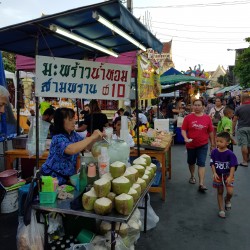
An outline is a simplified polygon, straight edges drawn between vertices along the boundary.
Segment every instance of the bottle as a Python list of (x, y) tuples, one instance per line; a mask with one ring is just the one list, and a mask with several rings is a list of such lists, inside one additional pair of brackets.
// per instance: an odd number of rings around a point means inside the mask
[(100, 177), (106, 173), (109, 172), (109, 163), (110, 159), (108, 154), (107, 147), (101, 147), (101, 153), (98, 157), (98, 161), (99, 177)]
[(84, 191), (87, 185), (87, 180), (86, 165), (84, 161), (81, 165), (80, 173), (79, 178), (79, 191), (82, 192)]
[(88, 166), (88, 172), (87, 176), (88, 182), (88, 186), (93, 186), (94, 182), (96, 179), (96, 165), (93, 163), (89, 163)]

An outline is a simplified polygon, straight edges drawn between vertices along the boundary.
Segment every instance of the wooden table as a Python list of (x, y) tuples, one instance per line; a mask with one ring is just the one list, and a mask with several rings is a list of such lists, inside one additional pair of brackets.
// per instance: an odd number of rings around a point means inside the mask
[[(149, 155), (150, 157), (154, 157), (160, 162), (162, 166), (161, 168), (162, 176), (161, 185), (158, 187), (152, 187), (150, 188), (150, 192), (157, 192), (162, 193), (162, 200), (165, 201), (166, 191), (166, 175), (168, 172), (168, 178), (171, 179), (171, 172), (172, 168), (171, 159), (171, 151), (172, 139), (167, 146), (163, 149), (162, 150), (158, 150), (146, 149), (140, 148), (140, 155), (145, 154)], [(130, 155), (131, 156), (138, 156), (138, 152), (136, 148), (135, 148), (131, 150)]]
[[(36, 156), (34, 156), (30, 157), (28, 151), (24, 149), (12, 149), (14, 150), (9, 150), (5, 152), (6, 168), (7, 169), (13, 169), (13, 163), (16, 159), (21, 158), (36, 159)], [(47, 149), (42, 156), (39, 156), (39, 167), (45, 162), (48, 156), (49, 152)], [(80, 155), (77, 159), (77, 165), (79, 168), (80, 164)]]

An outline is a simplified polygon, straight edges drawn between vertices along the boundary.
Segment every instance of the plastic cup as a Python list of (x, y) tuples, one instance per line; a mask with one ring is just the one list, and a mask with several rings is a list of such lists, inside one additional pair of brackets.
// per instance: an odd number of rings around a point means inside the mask
[(96, 177), (96, 165), (92, 163), (93, 164), (89, 164), (88, 167), (88, 172), (87, 176), (90, 177)]
[(82, 229), (79, 233), (77, 237), (77, 240), (81, 243), (90, 243), (93, 239), (95, 236), (96, 235), (92, 232), (88, 230), (84, 229)]

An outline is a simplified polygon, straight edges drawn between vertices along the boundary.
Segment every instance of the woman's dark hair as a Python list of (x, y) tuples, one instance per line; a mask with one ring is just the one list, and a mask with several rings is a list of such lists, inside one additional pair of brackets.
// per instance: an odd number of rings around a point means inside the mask
[(227, 132), (220, 132), (222, 133), (218, 133), (217, 136), (218, 137), (223, 138), (228, 142), (230, 142), (231, 138), (229, 133)]
[(121, 121), (121, 116), (117, 117), (116, 117), (113, 123), (113, 125), (117, 125), (115, 124), (119, 121)]
[(195, 103), (196, 102), (198, 101), (202, 103), (202, 106), (205, 106), (205, 102), (203, 100), (199, 99), (195, 99), (193, 102), (193, 106)]
[(101, 113), (101, 110), (97, 101), (98, 100), (92, 99), (89, 104), (90, 113)]
[(69, 118), (69, 119), (73, 119), (75, 115), (75, 111), (73, 109), (67, 108), (57, 108), (54, 115), (54, 134), (62, 134), (67, 133), (67, 132), (64, 127), (64, 119)]

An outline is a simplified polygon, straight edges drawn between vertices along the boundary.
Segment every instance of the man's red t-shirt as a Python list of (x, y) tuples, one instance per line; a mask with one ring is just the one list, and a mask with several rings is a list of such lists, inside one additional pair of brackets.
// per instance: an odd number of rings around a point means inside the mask
[(201, 116), (197, 116), (193, 113), (188, 115), (184, 118), (184, 119), (182, 127), (182, 130), (185, 130), (189, 139), (193, 139), (193, 141), (188, 143), (186, 143), (186, 147), (189, 148), (194, 148), (202, 146), (208, 143), (209, 133), (213, 131), (213, 127), (211, 119), (208, 115), (204, 114)]

